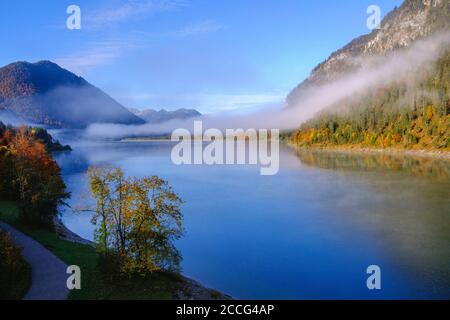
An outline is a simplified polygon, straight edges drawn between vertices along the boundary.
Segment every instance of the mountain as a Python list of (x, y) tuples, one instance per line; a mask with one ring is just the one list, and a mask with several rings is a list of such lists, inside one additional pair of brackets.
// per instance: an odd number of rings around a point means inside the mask
[(130, 112), (124, 107), (105, 93), (92, 85), (82, 78), (49, 61), (41, 61), (36, 63), (16, 62), (0, 68), (0, 110), (6, 110), (28, 122), (56, 127), (77, 128), (83, 128), (93, 123), (141, 124), (145, 122)]
[(166, 122), (171, 120), (182, 119), (180, 120), (194, 118), (202, 116), (202, 114), (196, 110), (192, 109), (181, 109), (174, 111), (168, 111), (163, 109), (158, 111), (153, 109), (140, 110), (134, 109), (130, 109), (130, 111), (139, 117), (143, 119), (148, 123), (156, 124)]
[[(450, 150), (450, 2), (442, 0), (406, 0), (402, 5), (387, 15), (383, 21), (381, 29), (354, 40), (348, 45), (334, 53), (324, 62), (315, 68), (308, 79), (295, 88), (287, 98), (288, 107), (298, 107), (307, 104), (309, 93), (321, 92), (320, 98), (329, 102), (306, 122), (299, 124), (300, 128), (290, 134), (290, 140), (294, 145), (319, 147), (348, 146), (383, 148)], [(367, 82), (371, 74), (379, 76), (380, 82)], [(370, 85), (358, 87), (364, 81)], [(376, 65), (371, 65), (372, 61), (376, 61)], [(426, 55), (429, 59), (421, 60)], [(351, 72), (362, 70), (365, 72)]]
[(382, 55), (409, 46), (415, 41), (423, 38), (438, 31), (450, 28), (450, 2), (447, 0), (405, 0), (403, 4), (386, 15), (381, 24), (381, 28), (375, 30), (369, 34), (355, 39), (341, 49), (333, 53), (328, 59), (317, 66), (312, 72), (310, 76), (293, 90), (287, 97), (287, 105), (291, 107), (295, 106), (303, 97), (306, 91), (311, 87), (323, 85), (338, 79), (355, 70), (361, 67), (358, 63), (358, 59), (369, 56)]

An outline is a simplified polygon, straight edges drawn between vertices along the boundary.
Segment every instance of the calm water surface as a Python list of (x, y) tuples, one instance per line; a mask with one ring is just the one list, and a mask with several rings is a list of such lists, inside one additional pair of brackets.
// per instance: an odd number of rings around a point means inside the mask
[[(157, 175), (169, 181), (186, 202), (183, 206), (186, 234), (177, 244), (183, 256), (183, 274), (237, 298), (254, 299), (309, 299), (450, 298), (450, 166), (446, 162), (386, 156), (361, 156), (322, 152), (296, 152), (286, 147), (281, 148), (280, 173), (275, 176), (260, 176), (258, 167), (244, 166), (174, 166), (170, 160), (171, 142), (126, 143), (106, 142), (85, 144), (72, 142), (74, 152), (58, 155), (57, 159), (62, 168), (64, 178), (72, 194), (71, 205), (75, 206), (88, 201), (86, 171), (89, 166), (107, 164), (120, 165), (129, 176)], [(92, 239), (93, 230), (89, 214), (78, 214), (66, 209), (62, 218), (69, 228), (87, 238)], [(366, 268), (374, 263), (382, 268), (382, 291), (369, 291), (366, 286)]]

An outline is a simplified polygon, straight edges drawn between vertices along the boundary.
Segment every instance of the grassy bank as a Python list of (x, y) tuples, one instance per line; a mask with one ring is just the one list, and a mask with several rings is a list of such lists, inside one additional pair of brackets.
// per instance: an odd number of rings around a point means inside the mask
[(18, 212), (17, 208), (13, 202), (0, 202), (0, 219), (26, 234), (43, 245), (68, 265), (78, 265), (81, 269), (82, 290), (72, 291), (68, 299), (82, 300), (101, 299), (154, 299), (163, 300), (172, 299), (181, 288), (183, 284), (181, 276), (164, 273), (156, 273), (152, 275), (143, 277), (130, 277), (112, 280), (109, 275), (100, 273), (97, 267), (99, 256), (94, 248), (90, 246), (69, 242), (61, 239), (53, 232), (46, 230), (38, 229), (24, 225), (18, 222)]

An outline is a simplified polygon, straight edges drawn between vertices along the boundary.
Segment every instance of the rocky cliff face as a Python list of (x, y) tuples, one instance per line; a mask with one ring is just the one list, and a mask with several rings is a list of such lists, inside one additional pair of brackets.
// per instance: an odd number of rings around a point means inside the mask
[(450, 29), (450, 1), (446, 0), (405, 0), (403, 4), (391, 12), (383, 19), (380, 29), (376, 30), (369, 34), (353, 40), (347, 45), (334, 53), (325, 61), (316, 67), (308, 78), (292, 91), (287, 98), (287, 105), (292, 108), (301, 100), (305, 90), (313, 86), (319, 86), (340, 78), (349, 72), (359, 68), (358, 62), (358, 58), (377, 55), (382, 55), (408, 46), (416, 40), (426, 37), (440, 30)]

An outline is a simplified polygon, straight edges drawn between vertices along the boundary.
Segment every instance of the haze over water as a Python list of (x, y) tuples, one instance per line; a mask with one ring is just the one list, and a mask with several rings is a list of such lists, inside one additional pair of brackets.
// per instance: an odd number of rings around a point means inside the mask
[[(280, 171), (277, 176), (261, 176), (257, 166), (176, 166), (171, 162), (170, 155), (173, 144), (169, 142), (100, 142), (87, 144), (63, 141), (72, 145), (74, 152), (56, 155), (72, 197), (69, 203), (73, 206), (86, 202), (88, 187), (85, 172), (89, 166), (107, 164), (121, 166), (128, 176), (157, 175), (167, 180), (186, 203), (182, 207), (184, 215), (186, 234), (177, 244), (183, 256), (183, 273), (205, 285), (239, 298), (260, 299), (379, 299), (450, 298), (450, 167), (448, 162), (423, 159), (399, 158), (388, 156), (348, 155), (326, 152), (297, 152), (285, 146), (281, 148)], [(89, 214), (76, 214), (67, 209), (62, 218), (69, 228), (84, 237), (92, 239), (93, 231)], [(366, 286), (367, 267), (374, 264), (380, 266), (382, 271), (382, 291), (369, 291)]]

